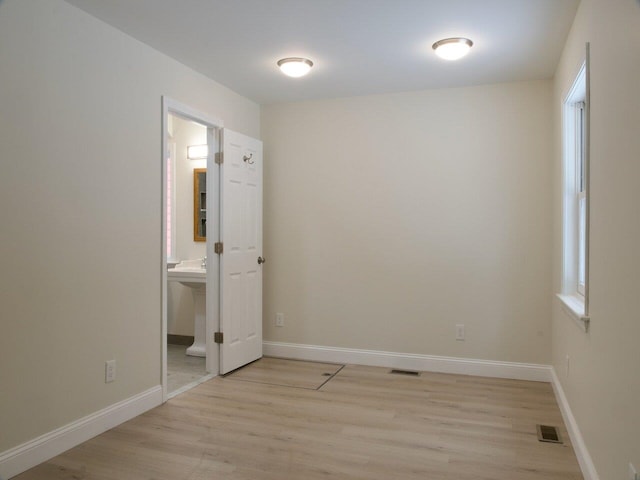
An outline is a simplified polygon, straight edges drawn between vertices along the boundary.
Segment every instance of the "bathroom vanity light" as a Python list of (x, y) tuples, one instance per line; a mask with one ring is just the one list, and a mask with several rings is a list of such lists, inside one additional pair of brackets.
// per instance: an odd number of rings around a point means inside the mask
[(466, 38), (448, 38), (435, 42), (432, 47), (437, 55), (446, 60), (456, 60), (465, 56), (473, 45), (472, 41)]
[(206, 159), (208, 156), (208, 145), (204, 144), (205, 145), (193, 145), (187, 147), (187, 158), (191, 160), (200, 159)]
[(300, 77), (308, 74), (313, 64), (311, 60), (304, 58), (290, 57), (292, 58), (285, 58), (278, 61), (277, 64), (281, 70), (284, 74), (293, 77)]

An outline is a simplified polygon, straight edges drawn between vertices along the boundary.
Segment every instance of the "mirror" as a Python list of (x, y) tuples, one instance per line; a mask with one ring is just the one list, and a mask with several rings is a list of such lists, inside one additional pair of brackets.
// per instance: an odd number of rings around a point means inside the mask
[(194, 242), (206, 242), (206, 168), (195, 168), (194, 173)]

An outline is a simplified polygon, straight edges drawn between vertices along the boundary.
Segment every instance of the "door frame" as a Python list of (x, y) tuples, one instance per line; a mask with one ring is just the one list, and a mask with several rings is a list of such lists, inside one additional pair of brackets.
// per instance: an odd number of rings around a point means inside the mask
[(220, 172), (214, 156), (220, 151), (220, 132), (224, 126), (222, 120), (166, 96), (161, 96), (161, 137), (162, 141), (161, 152), (161, 270), (161, 377), (163, 403), (168, 400), (167, 383), (167, 302), (168, 282), (167, 278), (166, 209), (166, 183), (167, 179), (166, 162), (166, 153), (168, 149), (168, 115), (173, 114), (207, 126), (207, 143), (215, 146), (208, 152), (207, 163), (207, 191), (216, 193), (208, 195), (207, 201), (214, 216), (215, 221), (208, 223), (207, 230), (206, 250), (207, 254), (206, 293), (206, 370), (212, 376), (217, 376), (219, 372), (219, 346), (213, 340), (213, 333), (219, 328), (220, 258), (214, 251), (214, 245), (220, 234), (219, 218), (220, 210)]

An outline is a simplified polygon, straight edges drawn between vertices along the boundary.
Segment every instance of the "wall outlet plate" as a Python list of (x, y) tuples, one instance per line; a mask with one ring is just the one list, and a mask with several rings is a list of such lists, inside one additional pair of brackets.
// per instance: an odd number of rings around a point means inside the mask
[(456, 324), (456, 340), (459, 341), (464, 341), (465, 339), (465, 325), (463, 324)]
[(109, 383), (115, 381), (116, 373), (116, 361), (114, 360), (110, 360), (105, 362), (105, 383)]
[(282, 313), (276, 313), (276, 318), (275, 325), (278, 327), (283, 327), (284, 325), (284, 314)]

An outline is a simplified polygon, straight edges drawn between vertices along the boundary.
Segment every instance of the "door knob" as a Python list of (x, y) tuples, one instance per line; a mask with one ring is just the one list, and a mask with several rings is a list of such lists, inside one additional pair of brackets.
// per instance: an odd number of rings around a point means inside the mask
[(259, 258), (258, 256), (257, 263), (260, 265), (266, 262), (266, 259), (265, 258), (260, 256)]

